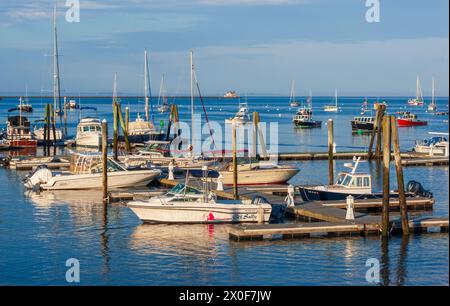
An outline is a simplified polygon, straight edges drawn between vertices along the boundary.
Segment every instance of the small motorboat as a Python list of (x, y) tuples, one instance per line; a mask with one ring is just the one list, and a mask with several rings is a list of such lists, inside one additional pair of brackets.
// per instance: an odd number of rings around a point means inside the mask
[[(43, 125), (42, 127), (42, 123), (46, 121), (42, 119), (41, 119), (34, 121), (39, 125), (35, 125), (33, 131), (33, 135), (34, 139), (36, 139), (38, 143), (38, 145), (44, 144), (45, 142), (45, 129)], [(50, 127), (50, 131), (49, 140), (50, 142), (56, 144), (64, 144), (64, 141), (62, 129), (58, 128), (55, 128), (55, 133), (53, 133), (53, 129), (51, 128)]]
[(375, 125), (375, 117), (371, 116), (360, 116), (358, 117), (354, 117), (352, 121), (351, 122), (352, 131), (355, 132), (370, 132), (374, 129)]
[(227, 124), (246, 124), (250, 122), (251, 122), (249, 114), (247, 102), (244, 103), (239, 103), (239, 110), (233, 118), (226, 119), (225, 122)]
[(295, 116), (294, 115), (293, 121), (296, 127), (303, 128), (320, 128), (322, 124), (322, 121), (314, 120), (313, 121), (312, 114), (312, 110), (309, 108), (304, 107), (304, 108), (299, 109)]
[(86, 117), (81, 119), (77, 127), (77, 131), (75, 141), (77, 147), (83, 147), (100, 148), (102, 140), (102, 132), (100, 119), (93, 117)]
[[(38, 188), (42, 190), (71, 190), (94, 189), (102, 189), (102, 157), (98, 154), (91, 155), (83, 154), (77, 154), (71, 158), (71, 171), (67, 172), (56, 172), (54, 173), (45, 166), (41, 166), (24, 179), (25, 188), (32, 189)], [(156, 169), (133, 171), (128, 171), (121, 165), (113, 160), (108, 158), (107, 164), (108, 172), (108, 189), (145, 186), (161, 174), (160, 170)]]
[[(299, 186), (299, 193), (304, 201), (317, 201), (340, 200), (345, 200), (350, 195), (357, 199), (363, 199), (382, 198), (383, 194), (381, 193), (374, 193), (372, 190), (372, 182), (371, 175), (366, 173), (358, 173), (357, 169), (360, 162), (360, 157), (354, 159), (354, 164), (351, 163), (343, 164), (352, 170), (349, 172), (342, 172), (338, 174), (336, 182), (334, 185), (303, 186)], [(420, 183), (413, 181), (407, 183), (407, 192), (404, 194), (408, 197), (418, 196), (433, 197), (431, 193), (423, 189)], [(398, 192), (394, 191), (390, 191), (390, 197), (398, 197)]]
[(448, 139), (442, 136), (434, 136), (430, 138), (422, 140), (423, 141), (416, 141), (416, 143), (413, 149), (412, 148), (413, 152), (429, 154), (430, 155), (440, 155), (445, 156), (449, 151), (449, 144)]
[(268, 203), (260, 198), (252, 200), (218, 200), (213, 192), (208, 192), (207, 184), (204, 184), (204, 190), (200, 191), (196, 189), (191, 188), (184, 184), (179, 184), (163, 196), (154, 197), (146, 201), (132, 201), (126, 205), (136, 214), (138, 218), (144, 222), (159, 223), (234, 223), (257, 222), (268, 222), (272, 211), (272, 206)]
[(226, 98), (239, 98), (239, 95), (235, 92), (237, 91), (229, 91), (225, 93), (223, 97)]
[(413, 114), (407, 111), (405, 112), (397, 118), (397, 122), (399, 127), (403, 127), (422, 126), (426, 126), (428, 123), (426, 121), (418, 120), (416, 114)]

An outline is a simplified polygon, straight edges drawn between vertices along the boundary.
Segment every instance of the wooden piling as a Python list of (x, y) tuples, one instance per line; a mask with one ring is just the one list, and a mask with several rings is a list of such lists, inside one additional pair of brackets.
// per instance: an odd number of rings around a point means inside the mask
[(131, 147), (128, 136), (128, 125), (124, 120), (122, 115), (121, 106), (120, 104), (117, 104), (117, 109), (118, 119), (124, 135), (125, 145), (126, 143), (126, 149), (129, 154), (131, 151)]
[(385, 106), (383, 105), (379, 105), (379, 112), (380, 110), (378, 121), (377, 137), (376, 152), (376, 157), (379, 162), (381, 161), (381, 156), (382, 136), (383, 130), (382, 132), (383, 124), (383, 120), (385, 116)]
[(400, 152), (399, 140), (397, 124), (394, 116), (390, 116), (391, 133), (394, 152), (394, 156), (396, 168), (397, 180), (398, 184), (399, 202), (401, 215), (402, 227), (403, 235), (409, 235), (409, 230), (408, 211), (405, 195), (405, 189), (404, 182), (403, 171)]
[(108, 151), (107, 144), (108, 135), (107, 128), (107, 123), (106, 119), (103, 119), (102, 124), (102, 179), (103, 195), (102, 200), (103, 198), (103, 203), (107, 203), (108, 201), (108, 186), (107, 167), (107, 149)]
[(237, 155), (236, 151), (237, 141), (236, 124), (234, 123), (231, 125), (233, 126), (232, 131), (232, 140), (233, 160), (233, 198), (237, 201), (239, 197), (238, 192), (238, 180), (237, 161)]
[(391, 133), (390, 124), (390, 119), (388, 116), (384, 116), (382, 124), (383, 136), (383, 193), (382, 216), (382, 220), (381, 224), (382, 234), (383, 237), (387, 237), (389, 234), (389, 202), (390, 182), (389, 178), (390, 174), (390, 156), (391, 146), (390, 131)]
[[(51, 125), (52, 129), (53, 141), (49, 142), (53, 144), (54, 151), (54, 155), (56, 155), (56, 120), (55, 116), (56, 112), (52, 110), (52, 106), (53, 105), (49, 104), (51, 119)], [(50, 137), (49, 138), (50, 140)]]
[(373, 147), (375, 138), (377, 131), (379, 128), (379, 115), (380, 113), (379, 108), (377, 108), (374, 125), (374, 127), (371, 132), (370, 145), (369, 143), (368, 154), (368, 160), (372, 160), (373, 158)]
[(334, 183), (334, 170), (333, 143), (333, 121), (332, 119), (328, 119), (327, 128), (328, 126), (328, 150), (329, 178), (329, 185), (333, 185)]
[(50, 122), (49, 117), (49, 104), (46, 104), (45, 106), (44, 119), (44, 156), (48, 156), (47, 155), (49, 151), (48, 149), (49, 147), (49, 126)]

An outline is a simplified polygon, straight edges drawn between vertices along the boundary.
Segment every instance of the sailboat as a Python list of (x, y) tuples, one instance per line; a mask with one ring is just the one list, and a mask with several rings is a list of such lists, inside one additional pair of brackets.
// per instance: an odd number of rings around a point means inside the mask
[(166, 95), (165, 80), (165, 76), (163, 73), (161, 81), (159, 96), (158, 99), (158, 104), (157, 108), (158, 112), (163, 113), (168, 112), (169, 110), (168, 100)]
[(325, 105), (324, 107), (324, 111), (327, 112), (338, 112), (338, 100), (337, 87), (335, 90), (335, 104)]
[(410, 99), (408, 100), (408, 104), (412, 106), (423, 106), (424, 104), (422, 92), (420, 84), (420, 80), (419, 76), (417, 76), (416, 83), (416, 98)]
[[(53, 99), (53, 103), (54, 119), (58, 115), (62, 114), (62, 109), (60, 93), (60, 84), (59, 63), (58, 40), (57, 32), (56, 13), (56, 6), (55, 4), (53, 15), (53, 31), (54, 29), (53, 38)], [(55, 133), (51, 132), (50, 135), (50, 141), (54, 142), (61, 142), (65, 136), (61, 128), (55, 128)], [(34, 129), (33, 133), (36, 140), (41, 144), (45, 139), (45, 132), (44, 127), (40, 127)], [(62, 120), (60, 116), (60, 126), (62, 126)]]
[(151, 90), (149, 73), (148, 64), (148, 60), (147, 51), (145, 48), (144, 55), (144, 89), (145, 111), (145, 121), (138, 112), (136, 120), (128, 123), (128, 138), (131, 143), (142, 143), (151, 140), (161, 140), (164, 134), (164, 131), (157, 131), (154, 126), (153, 121), (153, 108), (151, 104)]
[(428, 111), (435, 112), (437, 108), (437, 106), (435, 100), (435, 80), (433, 76), (432, 81), (432, 93), (431, 102), (428, 106)]
[(290, 102), (290, 107), (298, 107), (300, 102), (296, 101), (295, 92), (295, 80), (293, 80), (292, 83), (291, 87)]

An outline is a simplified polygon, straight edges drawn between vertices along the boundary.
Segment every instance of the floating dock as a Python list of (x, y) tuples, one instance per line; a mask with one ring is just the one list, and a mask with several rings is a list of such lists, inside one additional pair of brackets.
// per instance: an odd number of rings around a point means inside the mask
[[(256, 240), (280, 238), (284, 239), (307, 238), (322, 236), (332, 237), (341, 236), (364, 236), (370, 234), (379, 234), (380, 230), (375, 227), (369, 227), (365, 224), (345, 222), (313, 222), (315, 223), (297, 224), (261, 224), (239, 225), (230, 226), (228, 231), (230, 239), (238, 241), (245, 240)], [(426, 218), (418, 220), (413, 220), (409, 221), (409, 226), (412, 232), (419, 233), (427, 232), (432, 228), (439, 229), (440, 232), (448, 232), (449, 224), (449, 220), (440, 218)], [(401, 225), (397, 222), (391, 222), (391, 234), (401, 233)]]
[(18, 159), (12, 158), (14, 159), (9, 160), (8, 165), (9, 169), (18, 170), (32, 170), (41, 165), (46, 165), (50, 169), (70, 169), (70, 157), (59, 157), (55, 156), (53, 157), (36, 157), (30, 158)]

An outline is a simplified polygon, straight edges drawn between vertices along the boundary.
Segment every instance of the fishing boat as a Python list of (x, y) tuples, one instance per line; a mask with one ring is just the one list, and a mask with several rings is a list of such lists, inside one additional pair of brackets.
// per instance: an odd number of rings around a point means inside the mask
[[(77, 131), (75, 141), (77, 147), (85, 147), (100, 148), (102, 141), (102, 131), (100, 119), (96, 117), (83, 117), (80, 121), (77, 127)], [(84, 110), (88, 107), (83, 107)], [(94, 107), (90, 109), (95, 109)]]
[(243, 102), (245, 103), (239, 103), (239, 109), (237, 113), (236, 113), (234, 117), (225, 120), (226, 125), (227, 124), (245, 124), (251, 121), (250, 119), (247, 102)]
[(79, 105), (75, 99), (69, 99), (67, 102), (67, 97), (64, 97), (64, 104), (66, 109), (78, 109), (79, 107)]
[(435, 99), (435, 81), (433, 76), (432, 81), (432, 92), (431, 101), (427, 108), (428, 111), (431, 112), (435, 112), (437, 108), (436, 102)]
[(303, 128), (320, 128), (322, 124), (322, 121), (314, 120), (313, 121), (312, 108), (312, 96), (311, 91), (306, 102), (307, 105), (298, 110), (296, 114), (293, 119), (293, 121), (296, 127)]
[(7, 124), (6, 131), (6, 140), (11, 147), (24, 148), (37, 148), (37, 141), (33, 137), (31, 131), (30, 122), (26, 116), (22, 116), (21, 110), (18, 115), (8, 116), (6, 124)]
[[(250, 160), (249, 162), (243, 163), (237, 165), (238, 173), (238, 185), (263, 185), (284, 184), (301, 171), (295, 166), (282, 165), (254, 160)], [(224, 185), (233, 185), (233, 167), (232, 163), (228, 163), (220, 169), (218, 171), (221, 176), (221, 180)]]
[(33, 112), (33, 108), (31, 104), (29, 103), (29, 99), (26, 95), (25, 98), (21, 97), (19, 99), (19, 105), (16, 107), (19, 109), (23, 112), (27, 112), (29, 113)]
[(413, 106), (423, 106), (424, 104), (424, 102), (421, 88), (420, 84), (420, 80), (419, 76), (417, 76), (416, 83), (416, 97), (408, 100), (408, 105)]
[[(128, 123), (128, 130), (127, 130), (129, 142), (132, 143), (142, 143), (153, 140), (158, 140), (162, 139), (164, 135), (164, 131), (160, 130), (156, 130), (152, 122), (146, 121), (142, 118), (138, 112), (136, 120)], [(119, 137), (119, 140), (122, 140), (123, 137)]]
[[(101, 189), (103, 177), (102, 172), (102, 156), (98, 154), (93, 155), (83, 154), (77, 154), (71, 160), (71, 171), (65, 172), (53, 172), (44, 166), (39, 167), (33, 172), (25, 178), (24, 182), (25, 188), (32, 189), (38, 188), (42, 190), (72, 190), (95, 189)], [(121, 165), (108, 157), (107, 163), (108, 175), (108, 189), (145, 186), (162, 173), (157, 169), (133, 171), (128, 171)]]
[(422, 126), (426, 126), (428, 123), (425, 121), (424, 121), (417, 119), (417, 115), (415, 114), (413, 114), (408, 111), (407, 111), (398, 117), (397, 118), (397, 122), (399, 127), (403, 127)]
[(324, 107), (324, 111), (327, 112), (338, 112), (338, 96), (337, 89), (335, 89), (335, 102), (334, 104), (326, 105)]
[(449, 150), (449, 143), (446, 137), (442, 136), (444, 135), (448, 136), (448, 133), (437, 133), (429, 132), (433, 135), (437, 135), (430, 138), (420, 141), (416, 141), (414, 148), (412, 150), (413, 152), (429, 154), (430, 155), (437, 155), (448, 156)]
[(374, 129), (375, 123), (375, 117), (371, 116), (357, 116), (359, 117), (354, 117), (352, 121), (351, 122), (352, 131), (357, 132), (370, 132)]
[(295, 80), (293, 80), (291, 85), (290, 102), (289, 100), (290, 106), (291, 107), (297, 107), (299, 106), (299, 102), (296, 100), (295, 87)]
[(239, 95), (235, 92), (237, 91), (229, 91), (225, 93), (223, 97), (226, 98), (239, 98)]
[[(305, 186), (299, 186), (299, 193), (304, 201), (317, 201), (340, 200), (345, 200), (350, 195), (357, 199), (365, 199), (382, 198), (383, 194), (381, 193), (374, 193), (372, 190), (372, 179), (370, 174), (357, 172), (361, 157), (354, 158), (354, 163), (346, 163), (344, 166), (351, 169), (351, 171), (340, 172), (337, 177), (335, 184), (331, 185)], [(420, 183), (413, 181), (407, 183), (407, 189), (406, 196), (411, 197), (419, 195), (422, 196), (432, 197), (431, 193), (423, 189)], [(390, 197), (398, 197), (398, 193), (395, 191), (390, 191)]]
[(158, 100), (157, 109), (159, 113), (165, 113), (169, 111), (169, 107), (166, 89), (165, 84), (165, 75), (163, 74), (161, 81), (161, 83), (159, 95)]
[(187, 185), (188, 179), (186, 180), (186, 184), (178, 184), (166, 194), (163, 196), (154, 197), (146, 201), (136, 201), (130, 202), (126, 205), (144, 222), (159, 223), (235, 223), (258, 222), (268, 222), (273, 207), (265, 201), (258, 197), (252, 200), (219, 200), (213, 192), (209, 190), (208, 179), (207, 173), (203, 179), (203, 191), (191, 188)]

